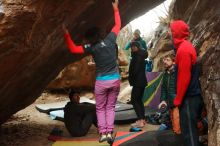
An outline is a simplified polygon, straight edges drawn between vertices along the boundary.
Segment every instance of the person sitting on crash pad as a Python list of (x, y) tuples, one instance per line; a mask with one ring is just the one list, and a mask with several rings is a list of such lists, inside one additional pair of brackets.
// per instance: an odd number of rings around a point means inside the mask
[(75, 137), (79, 137), (84, 136), (88, 133), (89, 129), (93, 123), (96, 127), (97, 126), (96, 109), (95, 105), (88, 103), (79, 103), (80, 98), (79, 93), (78, 93), (73, 90), (71, 90), (71, 91), (69, 94), (70, 102), (67, 103), (64, 109), (64, 122), (67, 129), (71, 135), (71, 136)]

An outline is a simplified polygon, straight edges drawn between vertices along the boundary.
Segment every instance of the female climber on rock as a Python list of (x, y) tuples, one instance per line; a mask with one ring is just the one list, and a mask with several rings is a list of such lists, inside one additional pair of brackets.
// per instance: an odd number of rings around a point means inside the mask
[(75, 44), (73, 40), (72, 40), (68, 31), (64, 24), (63, 27), (64, 35), (66, 43), (71, 53), (78, 54), (83, 54), (85, 53), (90, 54), (93, 56), (96, 66), (96, 81), (95, 85), (96, 107), (96, 111), (98, 122), (98, 128), (100, 135), (99, 143), (105, 141), (112, 142), (112, 135), (114, 127), (115, 112), (115, 108), (117, 97), (119, 93), (120, 87), (120, 76), (117, 62), (116, 49), (116, 39), (121, 27), (121, 21), (119, 13), (118, 4), (118, 0), (114, 0), (116, 1), (112, 3), (113, 7), (115, 20), (115, 24), (110, 33), (102, 40), (99, 29), (95, 27), (88, 29), (85, 34), (85, 39), (90, 43), (83, 46), (79, 46)]

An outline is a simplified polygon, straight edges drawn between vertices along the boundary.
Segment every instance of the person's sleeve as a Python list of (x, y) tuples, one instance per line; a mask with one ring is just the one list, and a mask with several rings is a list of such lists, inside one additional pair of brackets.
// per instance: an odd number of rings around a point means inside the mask
[(161, 101), (166, 101), (167, 99), (167, 98), (166, 95), (167, 97), (166, 91), (167, 87), (166, 89), (165, 79), (164, 75), (165, 77), (164, 73), (165, 74), (164, 72), (163, 76), (161, 90), (161, 96), (160, 101), (163, 102)]
[(177, 58), (178, 60), (177, 64), (178, 68), (177, 79), (177, 94), (174, 100), (174, 104), (175, 106), (179, 106), (181, 105), (185, 94), (190, 82), (191, 76), (191, 69), (192, 65), (191, 58), (190, 54), (186, 52), (180, 52), (180, 54), (177, 54)]
[(124, 49), (124, 50), (128, 50), (131, 46), (131, 45), (130, 41), (129, 43), (127, 43)]
[(143, 40), (142, 42), (143, 46), (141, 46), (145, 49), (143, 50), (147, 50), (147, 46), (145, 41)]
[(144, 56), (145, 58), (143, 59), (147, 59), (148, 57), (148, 51), (146, 50), (142, 51), (144, 52)]
[(76, 54), (83, 54), (84, 53), (84, 49), (83, 46), (79, 46), (75, 45), (75, 44), (71, 38), (70, 34), (64, 34), (65, 41), (67, 46), (71, 53)]
[(115, 24), (111, 31), (112, 32), (114, 32), (117, 36), (119, 32), (120, 32), (121, 26), (121, 20), (120, 16), (119, 11), (118, 9), (114, 9), (114, 12)]

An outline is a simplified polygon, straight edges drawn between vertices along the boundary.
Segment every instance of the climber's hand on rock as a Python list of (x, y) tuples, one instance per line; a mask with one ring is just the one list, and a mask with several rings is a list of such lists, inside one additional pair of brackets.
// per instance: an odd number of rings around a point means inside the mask
[(119, 2), (118, 0), (114, 0), (114, 2), (112, 2), (112, 3), (114, 10), (118, 10), (118, 6)]

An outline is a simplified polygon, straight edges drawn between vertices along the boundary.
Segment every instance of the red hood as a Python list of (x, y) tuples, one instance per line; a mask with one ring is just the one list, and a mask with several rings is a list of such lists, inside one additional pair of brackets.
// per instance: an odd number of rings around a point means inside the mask
[(178, 49), (179, 46), (185, 39), (186, 41), (189, 35), (189, 27), (185, 22), (181, 20), (176, 20), (178, 21), (173, 21), (170, 25), (170, 27), (172, 35), (175, 48)]

